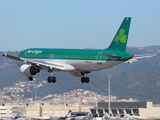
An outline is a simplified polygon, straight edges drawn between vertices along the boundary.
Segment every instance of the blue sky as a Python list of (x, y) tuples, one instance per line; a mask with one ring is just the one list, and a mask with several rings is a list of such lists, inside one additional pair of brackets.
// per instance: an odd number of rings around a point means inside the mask
[(79, 49), (88, 47), (93, 48), (107, 48), (110, 44), (120, 25), (124, 18), (125, 17), (132, 17), (132, 18), (128, 40), (128, 46), (143, 47), (153, 45), (160, 45), (160, 1), (158, 0), (131, 0), (93, 0), (25, 0), (0, 0), (0, 40), (1, 42), (0, 47), (0, 51), (19, 51), (24, 49), (33, 47), (34, 48), (77, 48)]

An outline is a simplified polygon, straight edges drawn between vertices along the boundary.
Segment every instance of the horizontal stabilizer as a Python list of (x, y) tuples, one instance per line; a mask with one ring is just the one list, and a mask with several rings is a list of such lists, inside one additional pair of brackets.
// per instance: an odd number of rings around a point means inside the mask
[(99, 53), (101, 54), (109, 57), (110, 58), (108, 59), (113, 61), (118, 59), (122, 57), (121, 56), (113, 55), (103, 53)]
[(157, 53), (155, 54), (147, 54), (137, 55), (133, 55), (135, 56), (131, 59), (127, 61), (124, 62), (126, 63), (130, 63), (131, 65), (133, 61), (134, 62), (138, 60), (138, 59), (142, 59), (152, 57), (156, 57)]

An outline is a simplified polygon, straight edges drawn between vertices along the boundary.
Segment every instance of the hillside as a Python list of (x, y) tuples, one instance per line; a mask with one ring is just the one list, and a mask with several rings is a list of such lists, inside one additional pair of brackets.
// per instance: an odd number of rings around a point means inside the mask
[[(126, 99), (131, 98), (137, 99), (143, 101), (150, 100), (148, 101), (152, 101), (155, 103), (159, 103), (160, 105), (160, 94), (159, 96), (160, 90), (160, 54), (158, 53), (156, 59), (154, 58), (149, 58), (140, 60), (131, 64), (125, 63), (112, 68), (96, 72), (93, 72), (87, 75), (91, 78), (91, 82), (88, 84), (83, 84), (80, 82), (80, 78), (72, 76), (70, 73), (56, 72), (54, 74), (57, 78), (58, 79), (56, 83), (57, 84), (51, 84), (47, 83), (47, 84), (38, 89), (37, 96), (42, 97), (47, 95), (48, 94), (53, 94), (57, 93), (60, 94), (76, 89), (81, 89), (93, 91), (98, 93), (99, 94), (107, 95), (108, 93), (108, 74), (112, 74), (111, 83), (111, 94), (118, 97), (119, 99), (126, 98)], [(27, 78), (23, 76), (19, 73), (19, 68), (14, 65), (14, 61), (3, 57), (1, 55), (5, 52), (0, 52), (0, 89), (3, 89), (3, 87), (8, 86), (14, 85), (17, 82), (23, 81), (27, 81)], [(160, 46), (149, 46), (144, 48), (128, 47), (126, 52), (130, 52), (134, 54), (144, 54), (155, 53), (159, 52), (160, 50)], [(49, 73), (44, 71), (43, 71), (35, 76), (36, 80), (37, 84), (38, 82), (46, 80), (49, 75)], [(28, 97), (34, 97), (34, 93), (26, 93), (25, 96)], [(7, 52), (14, 55), (18, 55), (19, 52)]]

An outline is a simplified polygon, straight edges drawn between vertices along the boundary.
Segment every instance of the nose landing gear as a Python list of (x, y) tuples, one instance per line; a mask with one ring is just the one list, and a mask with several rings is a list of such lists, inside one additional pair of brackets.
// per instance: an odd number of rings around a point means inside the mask
[(32, 81), (33, 79), (33, 77), (28, 77), (28, 81)]

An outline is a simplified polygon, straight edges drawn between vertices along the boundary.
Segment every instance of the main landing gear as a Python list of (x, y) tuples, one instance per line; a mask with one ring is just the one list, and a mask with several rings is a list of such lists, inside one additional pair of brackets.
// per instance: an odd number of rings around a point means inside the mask
[(90, 82), (90, 78), (85, 76), (87, 75), (86, 74), (88, 73), (84, 73), (84, 77), (81, 78), (81, 82), (83, 83), (87, 82), (85, 83), (89, 83)]
[(56, 81), (56, 77), (54, 77), (52, 72), (54, 71), (52, 70), (48, 70), (48, 72), (52, 75), (50, 76), (49, 76), (47, 80), (49, 84), (50, 83), (52, 82), (55, 83)]
[(90, 82), (90, 78), (88, 77), (82, 77), (81, 80), (82, 83), (86, 83), (84, 82), (89, 83)]
[(52, 76), (49, 76), (47, 80), (49, 84), (50, 83), (52, 82), (55, 83), (56, 81), (56, 77)]

